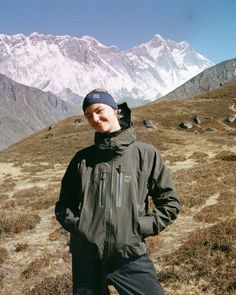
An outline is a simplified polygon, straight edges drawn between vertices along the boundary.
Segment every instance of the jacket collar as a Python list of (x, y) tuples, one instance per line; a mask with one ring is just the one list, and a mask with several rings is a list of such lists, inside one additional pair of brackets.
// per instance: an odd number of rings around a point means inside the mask
[(110, 151), (118, 155), (118, 154), (122, 154), (126, 147), (127, 147), (131, 144), (136, 140), (136, 136), (133, 128), (131, 126), (130, 128), (124, 129), (111, 133), (100, 133), (96, 132), (94, 142), (95, 140), (95, 146), (102, 150)]

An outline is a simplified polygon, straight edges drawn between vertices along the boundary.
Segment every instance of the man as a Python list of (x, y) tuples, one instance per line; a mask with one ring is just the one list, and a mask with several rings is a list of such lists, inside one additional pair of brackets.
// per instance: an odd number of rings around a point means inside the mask
[[(146, 237), (156, 235), (175, 219), (180, 208), (169, 171), (165, 165), (161, 156), (154, 146), (136, 141), (134, 129), (130, 126), (123, 127), (119, 119), (118, 107), (112, 96), (107, 91), (98, 89), (88, 93), (83, 102), (83, 111), (90, 125), (95, 131), (95, 144), (79, 151), (70, 162), (62, 181), (60, 196), (55, 209), (56, 217), (64, 229), (71, 233), (70, 248), (72, 255), (73, 294), (109, 294), (108, 285), (113, 285), (121, 295), (136, 294), (143, 294), (150, 295), (163, 294), (163, 290), (158, 281), (155, 269), (148, 256), (145, 241)], [(148, 209), (148, 195), (152, 198), (156, 208), (150, 213)]]

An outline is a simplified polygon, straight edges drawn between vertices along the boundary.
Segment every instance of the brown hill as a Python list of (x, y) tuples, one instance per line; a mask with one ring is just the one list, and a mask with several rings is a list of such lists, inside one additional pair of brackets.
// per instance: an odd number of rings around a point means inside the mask
[[(235, 216), (236, 206), (234, 198), (236, 194), (235, 174), (236, 170), (236, 122), (228, 122), (227, 118), (236, 116), (236, 82), (191, 99), (172, 101), (163, 101), (133, 109), (133, 122), (139, 139), (153, 144), (160, 150), (171, 170), (182, 205), (182, 211), (177, 220), (158, 236), (149, 238), (147, 242), (151, 256), (157, 268), (160, 280), (167, 294), (234, 294), (236, 289), (235, 272), (236, 250), (235, 246), (236, 238), (235, 231), (236, 221)], [(54, 204), (58, 196), (61, 178), (68, 162), (77, 150), (93, 142), (93, 134), (83, 117), (71, 117), (56, 124), (50, 129), (45, 129), (0, 152), (0, 199), (1, 205), (0, 232), (2, 269), (0, 275), (0, 283), (5, 294), (71, 294), (70, 285), (70, 258), (66, 244), (68, 235), (60, 229), (54, 218)], [(142, 122), (147, 119), (152, 121), (158, 128), (145, 128)], [(188, 121), (194, 126), (190, 129), (184, 129), (178, 126), (183, 121)], [(202, 123), (198, 124), (193, 122), (193, 116), (198, 116)]]

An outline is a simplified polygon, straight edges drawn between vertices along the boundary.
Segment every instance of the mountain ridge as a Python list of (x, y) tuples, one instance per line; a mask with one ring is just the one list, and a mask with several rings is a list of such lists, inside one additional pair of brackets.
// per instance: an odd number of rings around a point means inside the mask
[(166, 40), (156, 33), (153, 39), (148, 42), (124, 51), (119, 50), (117, 46), (107, 46), (97, 41), (94, 37), (86, 36), (80, 37), (44, 35), (35, 32), (28, 36), (21, 34), (11, 36), (0, 34), (0, 51), (1, 55), (0, 64), (0, 72), (18, 82), (26, 85), (36, 87), (45, 91), (50, 91), (57, 94), (68, 88), (74, 93), (80, 96), (84, 96), (90, 90), (98, 87), (107, 88), (117, 100), (128, 98), (137, 99), (153, 100), (169, 92), (209, 66), (214, 64), (205, 58), (194, 50), (187, 41), (178, 42)]
[(44, 92), (39, 89), (20, 84), (9, 78), (1, 74), (0, 75), (0, 149), (4, 148), (11, 144), (16, 142), (24, 137), (42, 129), (49, 125), (75, 113), (74, 108), (70, 105), (50, 92)]
[(172, 100), (185, 99), (193, 97), (202, 94), (211, 90), (219, 88), (232, 81), (236, 78), (236, 58), (232, 59), (229, 59), (218, 64), (206, 69), (177, 88), (159, 99), (160, 100)]

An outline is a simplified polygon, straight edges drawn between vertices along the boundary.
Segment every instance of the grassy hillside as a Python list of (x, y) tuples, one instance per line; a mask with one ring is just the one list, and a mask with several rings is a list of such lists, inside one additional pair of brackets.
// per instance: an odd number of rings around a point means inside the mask
[[(154, 144), (161, 152), (172, 172), (178, 194), (182, 204), (182, 210), (177, 220), (158, 236), (147, 239), (149, 251), (157, 269), (160, 281), (168, 294), (194, 294), (235, 294), (236, 290), (236, 220), (235, 216), (236, 208), (235, 198), (236, 194), (236, 122), (227, 122), (227, 118), (236, 114), (236, 82), (192, 99), (166, 102), (156, 102), (133, 110), (132, 114), (134, 126), (139, 140)], [(93, 142), (93, 134), (84, 118), (71, 117), (39, 132), (0, 152), (0, 215), (0, 260), (1, 264), (0, 284), (3, 294), (71, 294), (70, 256), (68, 252), (68, 234), (59, 227), (54, 217), (54, 205), (58, 197), (60, 182), (68, 162), (77, 150)], [(150, 119), (158, 128), (152, 129), (143, 126), (143, 119)], [(193, 122), (193, 128), (186, 130), (178, 126), (183, 121)], [(194, 124), (192, 118), (197, 115), (201, 119), (201, 125)]]

